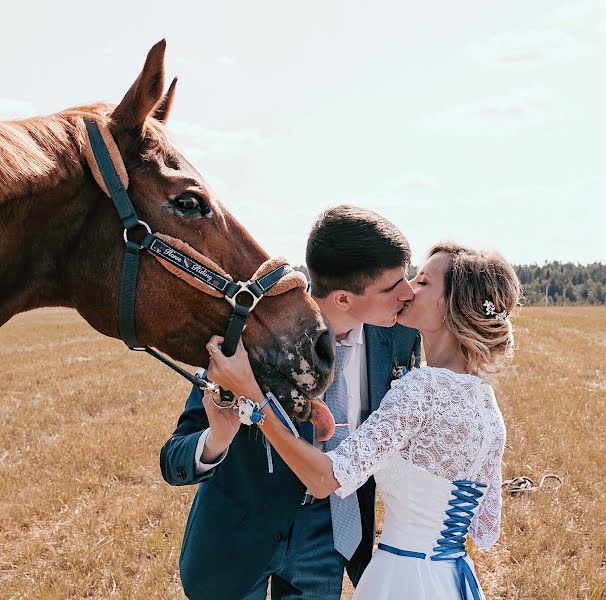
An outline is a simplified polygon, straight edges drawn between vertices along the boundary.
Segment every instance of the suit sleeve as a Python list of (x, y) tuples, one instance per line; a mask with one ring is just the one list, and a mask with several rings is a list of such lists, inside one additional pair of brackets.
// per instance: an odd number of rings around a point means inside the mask
[(202, 401), (202, 396), (199, 388), (193, 387), (187, 399), (184, 410), (179, 419), (177, 427), (171, 436), (164, 445), (160, 453), (160, 466), (163, 477), (167, 483), (178, 486), (196, 484), (208, 479), (216, 473), (217, 466), (204, 473), (200, 473), (196, 467), (196, 450), (200, 436), (210, 425)]

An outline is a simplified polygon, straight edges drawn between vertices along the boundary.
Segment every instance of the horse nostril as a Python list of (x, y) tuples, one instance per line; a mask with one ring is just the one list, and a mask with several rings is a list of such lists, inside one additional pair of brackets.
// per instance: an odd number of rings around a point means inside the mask
[(321, 331), (316, 339), (314, 346), (317, 358), (317, 364), (328, 371), (333, 368), (335, 357), (335, 345), (333, 337), (328, 329)]

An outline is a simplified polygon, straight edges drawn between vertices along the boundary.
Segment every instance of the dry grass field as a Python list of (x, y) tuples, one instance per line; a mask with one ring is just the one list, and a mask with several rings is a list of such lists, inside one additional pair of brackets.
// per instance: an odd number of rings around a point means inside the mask
[[(100, 336), (70, 310), (45, 309), (18, 316), (0, 329), (0, 599), (122, 598), (144, 600), (182, 598), (177, 569), (180, 541), (194, 489), (168, 487), (160, 477), (158, 451), (173, 429), (188, 392), (188, 384), (147, 356), (128, 352), (121, 342)], [(499, 543), (489, 552), (472, 552), (488, 599), (541, 600), (606, 599), (606, 308), (526, 308), (516, 321), (520, 349), (510, 370), (494, 382), (508, 429), (504, 478), (524, 475), (536, 480), (546, 473), (555, 473), (564, 480), (561, 489), (504, 497), (503, 528)]]

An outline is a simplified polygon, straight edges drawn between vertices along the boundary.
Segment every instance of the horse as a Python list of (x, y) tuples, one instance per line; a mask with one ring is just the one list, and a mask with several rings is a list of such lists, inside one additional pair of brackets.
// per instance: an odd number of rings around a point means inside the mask
[[(141, 72), (118, 105), (99, 103), (76, 107), (52, 115), (0, 123), (0, 326), (18, 313), (44, 306), (74, 307), (93, 328), (106, 335), (120, 339), (119, 312), (120, 265), (126, 253), (120, 220), (87, 159), (87, 123), (93, 122), (109, 134), (123, 162), (130, 197), (140, 219), (214, 265), (220, 265), (224, 276), (246, 283), (269, 256), (219, 200), (202, 177), (170, 141), (165, 127), (175, 97), (176, 77), (164, 94), (164, 60), (166, 44), (163, 39), (150, 49)], [(333, 337), (316, 304), (300, 285), (278, 295), (264, 297), (252, 311), (243, 336), (255, 375), (264, 389), (271, 390), (289, 414), (303, 420), (310, 418), (311, 400), (329, 385), (334, 363)], [(139, 344), (154, 347), (177, 360), (194, 366), (208, 365), (209, 357), (204, 344), (213, 334), (224, 332), (231, 308), (224, 298), (207, 290), (205, 284), (178, 277), (147, 252), (142, 252), (133, 303), (134, 327)]]

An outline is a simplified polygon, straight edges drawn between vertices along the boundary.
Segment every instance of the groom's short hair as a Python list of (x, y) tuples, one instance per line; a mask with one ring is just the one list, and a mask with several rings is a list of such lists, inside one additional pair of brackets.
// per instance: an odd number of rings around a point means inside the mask
[(306, 261), (311, 280), (313, 293), (317, 298), (324, 298), (331, 292), (338, 289), (350, 291), (356, 294), (363, 294), (367, 286), (385, 270), (400, 267), (407, 268), (410, 263), (411, 254), (409, 243), (402, 233), (391, 222), (372, 211), (348, 205), (342, 205), (329, 209), (321, 214), (313, 225), (308, 239), (306, 251)]

